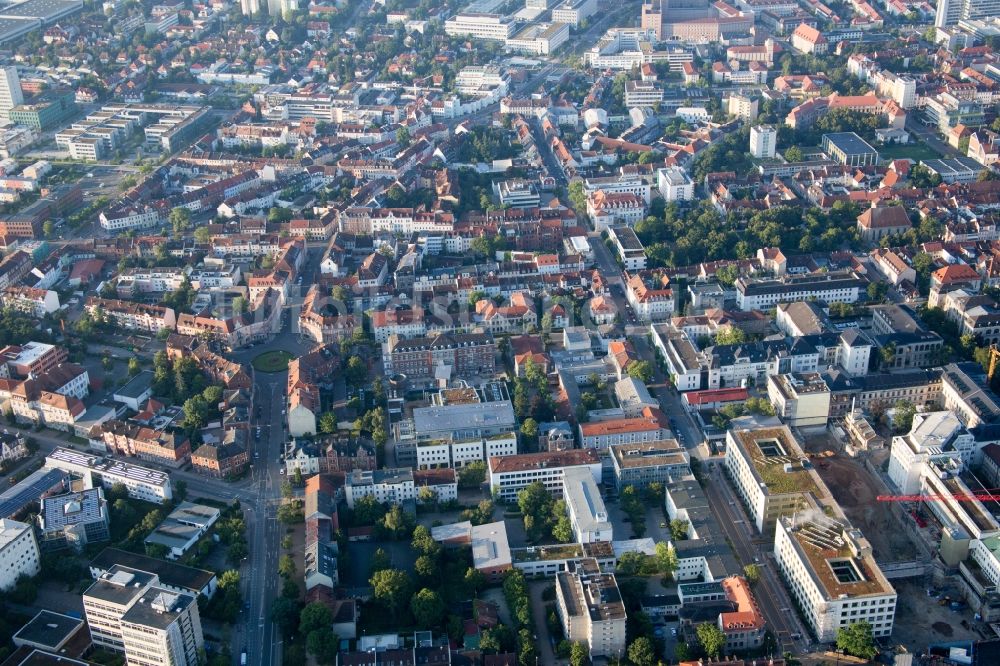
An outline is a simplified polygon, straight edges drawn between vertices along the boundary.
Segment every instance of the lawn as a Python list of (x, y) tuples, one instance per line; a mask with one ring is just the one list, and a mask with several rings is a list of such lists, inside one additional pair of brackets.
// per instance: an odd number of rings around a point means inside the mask
[(282, 372), (287, 370), (289, 361), (293, 359), (294, 355), (286, 351), (280, 350), (276, 350), (259, 354), (252, 362), (253, 367), (259, 372), (272, 373)]
[(889, 144), (876, 147), (880, 157), (884, 160), (899, 159), (909, 158), (917, 162), (929, 159), (939, 159), (941, 156), (924, 143), (918, 142), (906, 144)]

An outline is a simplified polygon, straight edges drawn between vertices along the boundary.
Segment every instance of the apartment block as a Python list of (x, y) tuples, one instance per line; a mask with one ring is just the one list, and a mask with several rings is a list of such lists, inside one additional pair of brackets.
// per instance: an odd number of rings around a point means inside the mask
[(616, 656), (624, 653), (625, 643), (626, 611), (614, 574), (602, 572), (596, 560), (589, 558), (573, 563), (567, 570), (556, 574), (556, 591), (557, 611), (567, 640), (586, 644), (591, 658)]
[(32, 525), (0, 517), (0, 591), (7, 591), (14, 587), (19, 577), (23, 575), (32, 577), (40, 573), (40, 554)]

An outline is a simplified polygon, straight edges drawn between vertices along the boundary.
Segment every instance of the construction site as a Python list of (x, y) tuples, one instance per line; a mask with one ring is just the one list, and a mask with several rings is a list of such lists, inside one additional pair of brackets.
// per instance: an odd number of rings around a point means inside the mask
[[(988, 626), (974, 621), (973, 614), (963, 603), (951, 604), (963, 598), (958, 584), (935, 574), (931, 554), (936, 551), (936, 540), (940, 540), (940, 528), (921, 502), (880, 501), (893, 493), (881, 475), (872, 470), (885, 470), (889, 448), (876, 450), (858, 457), (845, 454), (843, 442), (829, 432), (808, 435), (804, 439), (804, 448), (817, 471), (852, 524), (860, 529), (871, 543), (875, 558), (889, 578), (899, 597), (891, 644), (905, 646), (909, 652), (923, 651), (932, 643), (981, 638), (992, 632)], [(914, 563), (925, 566), (926, 573), (911, 577), (895, 577)]]

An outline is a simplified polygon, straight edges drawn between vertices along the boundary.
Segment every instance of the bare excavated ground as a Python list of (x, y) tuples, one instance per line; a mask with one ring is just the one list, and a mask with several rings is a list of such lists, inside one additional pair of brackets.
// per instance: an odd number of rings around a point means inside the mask
[(876, 501), (877, 496), (887, 492), (878, 479), (867, 470), (861, 460), (852, 458), (843, 453), (835, 439), (825, 434), (806, 439), (805, 448), (808, 453), (818, 454), (833, 452), (832, 456), (815, 455), (813, 463), (819, 475), (828, 487), (831, 493), (853, 525), (859, 528), (872, 544), (875, 557), (879, 562), (909, 561), (915, 558), (918, 552), (908, 536), (900, 529), (888, 503)]

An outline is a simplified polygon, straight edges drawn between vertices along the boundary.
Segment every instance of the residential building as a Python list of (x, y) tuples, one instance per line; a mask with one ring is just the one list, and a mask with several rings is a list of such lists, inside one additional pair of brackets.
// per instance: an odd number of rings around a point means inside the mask
[(591, 658), (616, 656), (625, 653), (625, 640), (626, 611), (614, 574), (602, 572), (596, 560), (586, 559), (574, 563), (565, 571), (556, 574), (556, 607), (567, 640), (586, 644)]
[(416, 491), (413, 471), (407, 468), (398, 469), (366, 470), (356, 470), (346, 475), (345, 482), (345, 495), (348, 507), (353, 509), (355, 502), (362, 497), (372, 496), (381, 503), (398, 505), (416, 499)]
[(802, 23), (795, 30), (792, 35), (791, 40), (792, 47), (801, 53), (821, 55), (826, 53), (828, 48), (828, 42), (821, 32), (812, 26)]
[(892, 631), (897, 595), (872, 556), (871, 546), (861, 532), (845, 521), (827, 517), (818, 512), (812, 512), (807, 516), (782, 516), (777, 522), (774, 553), (777, 566), (792, 596), (817, 639), (823, 642), (835, 641), (838, 630), (860, 621), (871, 623), (875, 638), (889, 636)]
[(249, 455), (244, 445), (238, 442), (207, 443), (200, 446), (191, 454), (191, 464), (195, 471), (216, 478), (233, 478), (242, 475), (246, 470), (249, 464)]
[(40, 556), (39, 549), (32, 525), (5, 518), (0, 518), (0, 591), (9, 591), (15, 586), (18, 578), (22, 575), (32, 577), (40, 573)]
[(632, 228), (627, 226), (613, 226), (608, 228), (608, 236), (614, 245), (619, 258), (625, 270), (632, 271), (645, 269), (646, 263), (645, 249)]
[(425, 382), (432, 385), (457, 379), (471, 379), (479, 376), (492, 378), (495, 372), (496, 344), (491, 334), (481, 333), (456, 334), (445, 333), (434, 336), (404, 339), (393, 333), (383, 346), (383, 363), (386, 375), (399, 374), (405, 375), (408, 382), (416, 386)]
[(776, 154), (777, 133), (775, 128), (771, 126), (759, 125), (751, 126), (750, 137), (750, 154), (756, 159), (773, 159)]
[(694, 199), (694, 182), (685, 170), (679, 167), (672, 166), (663, 168), (657, 170), (657, 186), (660, 193), (667, 202), (674, 201), (689, 201)]

